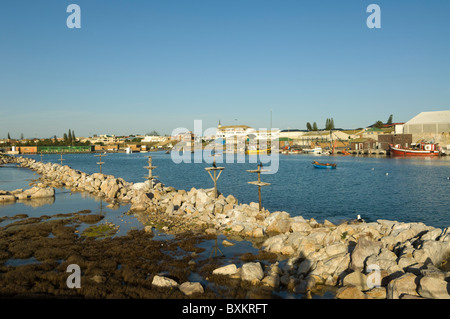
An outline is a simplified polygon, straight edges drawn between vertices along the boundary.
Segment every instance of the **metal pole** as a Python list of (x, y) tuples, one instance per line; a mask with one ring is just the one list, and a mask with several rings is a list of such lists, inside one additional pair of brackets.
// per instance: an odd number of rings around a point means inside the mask
[(259, 207), (259, 211), (263, 210), (262, 209), (261, 187), (264, 186), (269, 186), (270, 184), (271, 183), (262, 182), (261, 179), (261, 175), (260, 177), (261, 172), (265, 171), (269, 171), (267, 170), (263, 170), (261, 169), (262, 165), (261, 163), (259, 166), (258, 164), (258, 169), (256, 170), (246, 170), (249, 172), (258, 174), (258, 181), (251, 182), (247, 182), (250, 184), (257, 185), (258, 187), (258, 191)]
[(148, 166), (143, 167), (148, 169), (148, 176), (143, 177), (145, 178), (151, 182), (151, 187), (153, 187), (153, 180), (159, 176), (153, 176), (152, 171), (152, 170), (156, 168), (156, 166), (153, 166), (152, 163), (152, 156), (148, 156)]
[(261, 180), (260, 176), (261, 172), (259, 169), (258, 174), (258, 188), (259, 204), (259, 211), (263, 210), (262, 209), (262, 205), (261, 192)]
[(101, 161), (96, 163), (99, 164), (100, 173), (102, 173), (102, 164), (104, 164), (104, 162), (102, 162), (102, 156), (106, 156), (106, 154), (103, 155), (101, 154), (97, 155), (93, 155), (96, 157), (99, 157), (100, 160)]
[[(218, 198), (217, 179), (218, 180), (221, 174), (224, 169), (224, 167), (218, 167), (217, 168), (215, 159), (214, 158), (213, 167), (208, 167), (204, 169), (207, 171), (214, 183), (214, 194), (215, 198)], [(214, 175), (210, 173), (212, 172), (209, 171), (213, 171), (214, 173)], [(217, 171), (219, 171), (218, 175), (217, 172)]]

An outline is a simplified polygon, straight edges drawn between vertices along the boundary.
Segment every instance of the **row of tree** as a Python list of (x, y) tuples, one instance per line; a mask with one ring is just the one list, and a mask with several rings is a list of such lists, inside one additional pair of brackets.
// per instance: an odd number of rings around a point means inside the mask
[[(325, 126), (325, 130), (330, 130), (335, 128), (334, 121), (334, 119), (332, 118), (327, 118), (326, 121)], [(313, 122), (312, 126), (310, 122), (307, 122), (306, 125), (307, 130), (310, 131), (317, 131), (319, 130), (316, 122)]]
[[(335, 128), (334, 122), (334, 118), (327, 118), (325, 124), (325, 130), (331, 130)], [(306, 122), (306, 127), (308, 131), (317, 131), (319, 130), (316, 122), (314, 122), (311, 126), (311, 122)], [(379, 120), (375, 122), (372, 126), (376, 128), (382, 128), (386, 124)], [(388, 125), (394, 124), (393, 123), (393, 114), (391, 114), (388, 119), (386, 123)]]
[[(372, 126), (376, 128), (380, 128), (381, 129), (385, 124), (381, 121), (379, 120), (375, 122)], [(393, 115), (391, 114), (388, 119), (386, 123), (386, 124), (390, 125), (393, 124)]]
[(70, 129), (69, 128), (68, 134), (64, 133), (63, 138), (63, 142), (66, 144), (71, 145), (75, 142), (77, 141), (75, 135), (74, 131)]
[[(31, 140), (27, 140), (25, 141), (23, 137), (23, 132), (21, 135), (21, 141), (20, 145), (27, 146), (66, 146), (71, 145), (73, 146), (90, 145), (89, 141), (83, 142), (78, 141), (73, 130), (69, 129), (68, 132), (63, 134), (63, 139), (59, 141), (56, 135), (51, 138)], [(11, 139), (9, 132), (8, 135), (8, 141), (6, 144), (7, 146), (11, 146), (12, 142), (10, 141)]]

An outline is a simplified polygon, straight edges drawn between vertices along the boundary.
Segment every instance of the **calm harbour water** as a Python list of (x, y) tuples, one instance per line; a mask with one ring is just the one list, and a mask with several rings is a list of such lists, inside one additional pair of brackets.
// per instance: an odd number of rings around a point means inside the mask
[[(356, 218), (358, 214), (367, 221), (386, 219), (407, 222), (422, 222), (430, 226), (444, 228), (450, 226), (450, 157), (434, 158), (403, 158), (339, 156), (280, 155), (278, 173), (261, 175), (261, 180), (272, 184), (262, 188), (262, 205), (271, 212), (279, 210), (288, 212), (293, 216), (302, 216), (307, 219), (314, 218), (320, 222), (326, 219), (335, 222)], [(153, 173), (167, 186), (188, 190), (192, 188), (210, 188), (214, 185), (204, 168), (211, 165), (206, 163), (186, 163), (174, 164), (170, 155), (163, 152), (152, 153), (112, 154), (102, 157), (103, 165), (103, 173), (120, 177), (131, 182), (143, 182), (148, 172), (144, 167), (147, 163), (147, 156), (151, 155), (156, 168)], [(256, 174), (248, 173), (248, 169), (256, 169), (257, 164), (250, 163), (247, 156), (245, 163), (224, 163), (219, 165), (225, 167), (218, 182), (219, 191), (226, 196), (232, 193), (241, 203), (258, 202), (257, 187), (247, 183), (257, 179)], [(28, 188), (28, 179), (38, 177), (17, 168), (3, 167), (0, 171), (0, 189)], [(64, 164), (90, 174), (100, 171), (96, 163), (100, 160), (92, 154), (63, 154)], [(316, 169), (310, 164), (314, 160), (337, 163), (337, 169)], [(59, 163), (60, 155), (43, 155), (43, 161)], [(7, 206), (0, 206), (0, 216), (4, 213)], [(75, 207), (79, 203), (77, 195), (73, 199)], [(39, 161), (41, 156), (29, 156)], [(59, 201), (57, 196), (54, 205)]]

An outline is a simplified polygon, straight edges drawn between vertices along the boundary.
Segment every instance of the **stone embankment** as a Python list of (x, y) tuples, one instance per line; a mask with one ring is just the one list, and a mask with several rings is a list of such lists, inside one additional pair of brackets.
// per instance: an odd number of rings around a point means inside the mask
[(41, 174), (40, 187), (67, 187), (75, 191), (86, 191), (103, 197), (111, 203), (131, 203), (130, 211), (144, 213), (177, 221), (164, 228), (168, 231), (182, 230), (183, 226), (192, 229), (204, 229), (210, 233), (236, 234), (250, 239), (259, 238), (264, 251), (280, 255), (282, 261), (265, 267), (259, 263), (248, 263), (239, 268), (232, 264), (215, 270), (212, 275), (228, 276), (276, 289), (283, 286), (294, 292), (308, 294), (323, 285), (338, 287), (336, 298), (384, 299), (411, 298), (450, 298), (450, 273), (442, 270), (450, 254), (450, 228), (440, 229), (420, 223), (407, 223), (385, 220), (379, 220), (370, 223), (351, 221), (336, 225), (326, 220), (322, 224), (313, 219), (306, 220), (300, 216), (292, 217), (286, 212), (279, 211), (271, 213), (266, 210), (259, 211), (257, 203), (241, 204), (231, 195), (214, 198), (212, 189), (179, 190), (159, 184), (152, 186), (149, 182), (139, 183), (130, 183), (120, 178), (97, 173), (90, 175), (59, 164), (43, 163), (24, 158), (15, 158), (18, 163)]
[(9, 202), (22, 201), (32, 199), (38, 199), (51, 197), (55, 197), (55, 192), (54, 188), (48, 187), (41, 187), (37, 186), (26, 190), (18, 189), (11, 191), (0, 190), (0, 202)]

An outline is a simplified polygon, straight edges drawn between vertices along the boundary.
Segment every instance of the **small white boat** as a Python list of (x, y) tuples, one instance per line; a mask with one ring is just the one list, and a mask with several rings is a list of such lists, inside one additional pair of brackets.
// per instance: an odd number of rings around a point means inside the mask
[(316, 147), (312, 149), (303, 149), (303, 152), (307, 153), (316, 154), (322, 154), (323, 151), (321, 147)]

